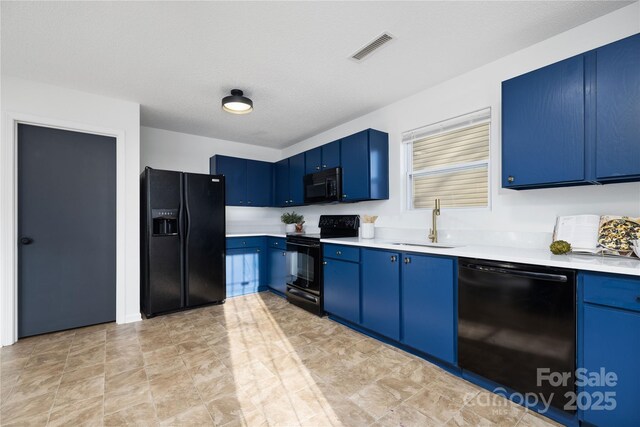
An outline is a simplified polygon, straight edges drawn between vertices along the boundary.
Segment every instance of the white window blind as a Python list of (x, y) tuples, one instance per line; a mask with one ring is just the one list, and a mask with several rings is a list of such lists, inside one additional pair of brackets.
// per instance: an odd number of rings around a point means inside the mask
[(489, 182), (488, 172), (490, 152), (490, 108), (404, 133), (403, 142), (408, 144), (407, 157), (407, 185), (410, 209), (433, 208), (435, 198), (440, 198), (442, 207), (450, 207), (463, 208), (488, 206)]

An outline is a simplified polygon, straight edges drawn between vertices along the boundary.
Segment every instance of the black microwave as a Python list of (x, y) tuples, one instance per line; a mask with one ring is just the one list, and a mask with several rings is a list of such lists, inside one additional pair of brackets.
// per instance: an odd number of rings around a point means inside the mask
[(339, 202), (342, 198), (342, 171), (340, 167), (328, 169), (320, 172), (305, 175), (303, 179), (304, 191), (304, 204), (328, 203)]

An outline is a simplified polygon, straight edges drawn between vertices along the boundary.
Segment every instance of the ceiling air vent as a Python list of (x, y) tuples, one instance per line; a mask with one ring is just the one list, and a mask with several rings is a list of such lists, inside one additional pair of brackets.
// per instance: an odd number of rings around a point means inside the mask
[(352, 55), (351, 58), (356, 61), (361, 61), (390, 41), (393, 40), (393, 36), (389, 33), (385, 32)]

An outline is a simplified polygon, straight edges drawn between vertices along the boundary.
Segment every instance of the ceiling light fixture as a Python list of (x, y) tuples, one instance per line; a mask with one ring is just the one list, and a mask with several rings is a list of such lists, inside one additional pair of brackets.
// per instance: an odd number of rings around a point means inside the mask
[(245, 114), (250, 113), (253, 109), (253, 101), (247, 97), (243, 96), (243, 91), (238, 89), (231, 89), (231, 95), (227, 96), (222, 99), (222, 106), (223, 110), (229, 113), (236, 114)]

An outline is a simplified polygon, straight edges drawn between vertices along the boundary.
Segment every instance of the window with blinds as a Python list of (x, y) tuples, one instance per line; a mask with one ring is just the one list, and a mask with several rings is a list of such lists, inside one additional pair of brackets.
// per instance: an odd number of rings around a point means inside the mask
[(408, 145), (407, 156), (407, 185), (409, 209), (433, 208), (436, 197), (440, 199), (442, 207), (468, 208), (488, 207), (489, 179), (488, 173), (490, 152), (490, 108), (404, 133), (402, 141)]

